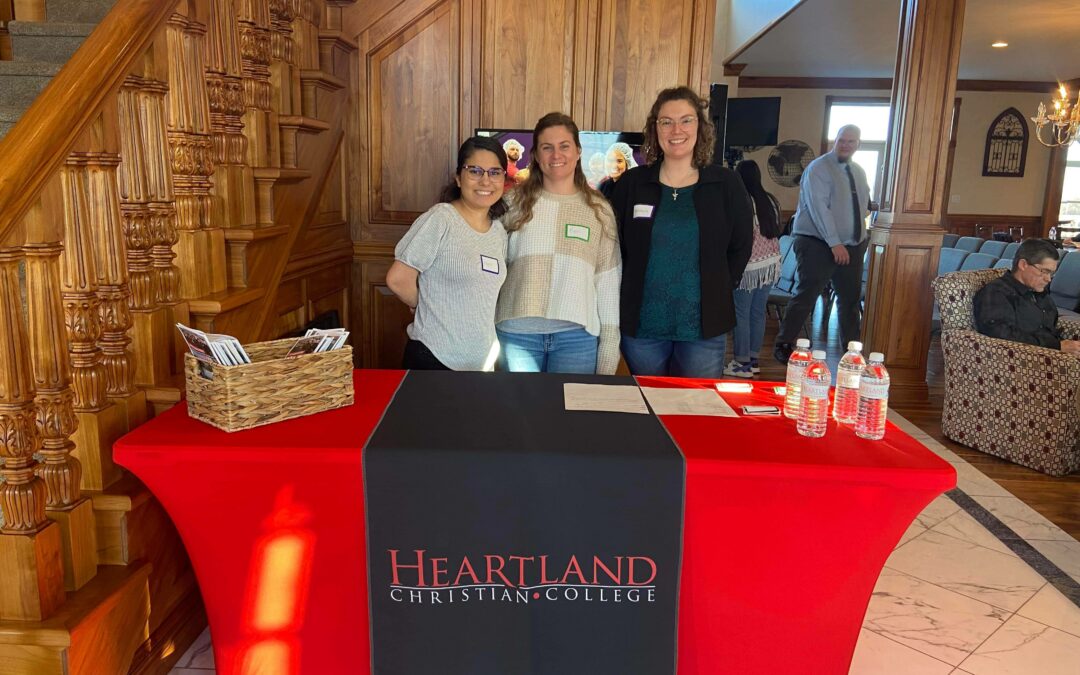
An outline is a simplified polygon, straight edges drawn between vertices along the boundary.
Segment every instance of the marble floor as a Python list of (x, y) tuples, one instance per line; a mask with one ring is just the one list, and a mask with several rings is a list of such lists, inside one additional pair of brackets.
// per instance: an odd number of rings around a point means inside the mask
[[(867, 612), (850, 671), (850, 675), (1080, 675), (1080, 543), (899, 415), (890, 412), (890, 419), (957, 468), (958, 488), (932, 502), (909, 528), (887, 562), (877, 584)], [(170, 672), (174, 675), (206, 675), (215, 671), (209, 633), (204, 632)]]

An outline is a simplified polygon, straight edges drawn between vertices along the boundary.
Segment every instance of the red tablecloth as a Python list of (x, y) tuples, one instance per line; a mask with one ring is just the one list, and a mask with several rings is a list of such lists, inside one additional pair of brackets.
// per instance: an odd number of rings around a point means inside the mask
[[(891, 424), (884, 442), (858, 440), (849, 429), (833, 425), (824, 439), (803, 439), (785, 418), (716, 418), (666, 416), (661, 419), (686, 457), (685, 529), (679, 615), (679, 674), (752, 673), (846, 673), (873, 585), (889, 552), (918, 512), (937, 495), (956, 484), (953, 468)], [(369, 672), (368, 620), (361, 451), (404, 374), (399, 371), (357, 371), (355, 406), (230, 435), (189, 418), (180, 404), (119, 440), (113, 457), (144, 481), (172, 517), (191, 557), (209, 616), (219, 674), (267, 672), (327, 674)], [(723, 394), (733, 408), (748, 403), (778, 403), (771, 384), (757, 383), (752, 394)], [(704, 381), (638, 378), (642, 386), (710, 386)]]
[[(679, 622), (679, 675), (799, 673), (818, 674), (847, 673), (871, 592), (888, 555), (913, 519), (936, 495), (955, 486), (955, 469), (890, 422), (884, 440), (873, 442), (858, 438), (850, 428), (831, 421), (825, 438), (815, 439), (799, 436), (792, 421), (774, 417), (738, 417), (661, 416), (662, 421), (686, 457), (686, 489)], [(773, 383), (755, 382), (752, 393), (721, 395), (737, 411), (744, 405), (783, 405)], [(713, 381), (639, 377), (642, 387), (696, 386), (713, 390)]]

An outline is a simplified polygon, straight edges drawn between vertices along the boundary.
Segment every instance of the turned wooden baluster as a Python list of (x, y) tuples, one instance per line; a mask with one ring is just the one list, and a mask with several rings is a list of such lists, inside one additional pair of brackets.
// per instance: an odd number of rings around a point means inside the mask
[(271, 32), (271, 58), (295, 65), (294, 54), (293, 28), (292, 23), (300, 11), (300, 0), (270, 0)]
[(254, 167), (272, 167), (276, 160), (269, 116), (271, 108), (271, 89), (269, 64), (271, 60), (270, 9), (269, 0), (237, 0), (237, 6), (245, 104), (244, 133), (248, 140), (248, 165)]
[(65, 247), (60, 259), (65, 323), (71, 358), (72, 383), (75, 411), (91, 412), (103, 409), (107, 405), (104, 368), (98, 343), (102, 332), (100, 304), (96, 284), (98, 278), (90, 221), (87, 161), (86, 156), (73, 154), (66, 162), (60, 173), (63, 198), (64, 237)]
[(140, 111), (145, 132), (142, 149), (145, 153), (145, 167), (148, 186), (150, 228), (153, 241), (151, 257), (155, 280), (155, 302), (160, 305), (174, 305), (179, 299), (180, 274), (174, 260), (176, 256), (173, 248), (179, 240), (170, 147), (167, 132), (167, 83), (154, 80), (145, 80), (140, 87)]
[[(242, 117), (245, 111), (245, 102), (239, 41), (239, 27), (234, 0), (211, 0), (209, 7), (206, 43), (206, 80), (216, 169), (212, 178), (212, 208), (214, 221), (227, 228), (256, 222), (254, 188), (253, 179), (246, 165), (247, 145)], [(230, 278), (230, 286), (244, 285), (239, 280)]]
[(120, 162), (119, 156), (111, 153), (92, 153), (87, 169), (87, 183), (93, 229), (93, 250), (96, 256), (95, 267), (97, 274), (97, 294), (101, 302), (102, 322), (102, 335), (99, 342), (105, 376), (107, 397), (125, 397), (134, 393), (132, 361), (128, 347), (131, 341), (128, 335), (132, 322), (129, 306), (130, 292), (127, 281), (126, 255), (117, 186), (116, 170)]
[(167, 132), (170, 149), (173, 184), (177, 215), (179, 265), (185, 272), (180, 279), (180, 296), (186, 298), (197, 298), (225, 288), (224, 243), (218, 230), (217, 237), (212, 233), (210, 179), (214, 171), (213, 148), (204, 62), (205, 25), (175, 13), (167, 23), (169, 90), (167, 96)]
[(127, 264), (132, 311), (153, 310), (160, 295), (157, 276), (154, 270), (151, 250), (155, 242), (151, 227), (150, 194), (146, 151), (148, 130), (144, 126), (145, 120), (141, 110), (142, 105), (141, 88), (145, 83), (141, 77), (129, 76), (118, 94), (118, 111), (122, 162), (117, 175), (121, 204), (121, 214), (127, 253)]
[(35, 472), (37, 464), (34, 457), (39, 445), (34, 397), (33, 373), (23, 316), (19, 269), (22, 259), (19, 250), (0, 250), (0, 455), (5, 459), (0, 473), (4, 480), (0, 485), (0, 512), (4, 516), (0, 532), (7, 534), (29, 534), (41, 530), (48, 522), (45, 515), (46, 486)]
[(41, 440), (40, 454), (44, 462), (37, 471), (47, 487), (47, 508), (51, 510), (69, 509), (81, 500), (81, 463), (69, 453), (75, 448), (71, 438), (78, 425), (74, 409), (74, 393), (71, 386), (71, 364), (68, 352), (59, 268), (59, 260), (62, 248), (59, 242), (26, 245), (26, 275), (29, 328), (38, 413), (37, 422)]

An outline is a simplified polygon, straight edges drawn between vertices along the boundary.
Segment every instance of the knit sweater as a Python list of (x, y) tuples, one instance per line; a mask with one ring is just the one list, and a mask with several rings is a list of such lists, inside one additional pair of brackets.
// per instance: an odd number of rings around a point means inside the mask
[[(614, 374), (619, 358), (619, 293), (621, 278), (621, 260), (613, 214), (606, 201), (601, 204), (604, 219), (598, 220), (583, 194), (559, 195), (544, 191), (535, 203), (530, 220), (510, 235), (507, 258), (507, 279), (501, 291), (496, 311), (496, 324), (509, 320), (532, 317), (573, 322), (598, 338), (597, 374)], [(503, 222), (514, 222), (512, 213), (503, 218)], [(511, 198), (510, 209), (517, 208)]]

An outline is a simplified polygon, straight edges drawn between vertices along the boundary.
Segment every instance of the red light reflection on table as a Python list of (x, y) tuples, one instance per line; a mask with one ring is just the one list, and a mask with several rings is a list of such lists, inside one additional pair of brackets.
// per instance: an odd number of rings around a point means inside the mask
[(237, 671), (243, 675), (295, 675), (299, 673), (299, 634), (305, 615), (315, 537), (308, 525), (311, 515), (308, 509), (293, 501), (294, 493), (292, 486), (286, 486), (277, 493), (272, 513), (263, 521), (263, 533), (254, 545), (244, 607), (243, 630), (245, 638), (236, 655)]

